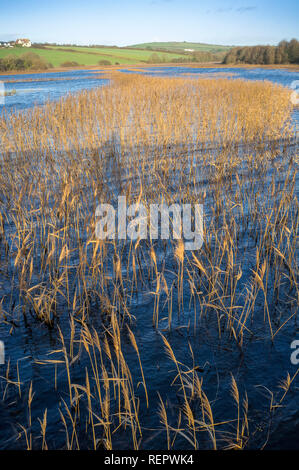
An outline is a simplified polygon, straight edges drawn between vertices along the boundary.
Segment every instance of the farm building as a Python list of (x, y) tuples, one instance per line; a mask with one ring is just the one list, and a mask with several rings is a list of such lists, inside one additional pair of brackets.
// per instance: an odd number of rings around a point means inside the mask
[(8, 47), (12, 47), (14, 46), (10, 43), (12, 42), (0, 41), (0, 48)]
[(17, 39), (15, 43), (17, 45), (19, 45), (23, 47), (31, 47), (32, 44), (30, 40), (28, 39)]

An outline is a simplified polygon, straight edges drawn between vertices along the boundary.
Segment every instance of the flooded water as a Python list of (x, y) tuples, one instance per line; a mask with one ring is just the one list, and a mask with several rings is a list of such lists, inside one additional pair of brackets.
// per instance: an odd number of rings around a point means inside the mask
[(49, 101), (54, 101), (70, 93), (75, 93), (84, 90), (88, 90), (96, 88), (108, 83), (108, 79), (101, 79), (99, 74), (86, 70), (72, 71), (49, 73), (15, 74), (17, 75), (1, 75), (0, 80), (4, 86), (4, 92), (11, 95), (0, 97), (0, 114), (4, 111), (9, 112), (23, 110), (38, 105), (42, 105)]
[(148, 67), (141, 70), (143, 71), (136, 71), (128, 69), (127, 70), (123, 69), (123, 73), (140, 73), (152, 75), (169, 76), (195, 75), (211, 75), (211, 77), (224, 76), (225, 74), (229, 75), (233, 78), (239, 78), (247, 80), (267, 80), (287, 86), (291, 85), (292, 81), (298, 80), (299, 72), (283, 69), (248, 68), (226, 67), (207, 68), (180, 66), (182, 67)]
[[(0, 75), (0, 113), (24, 110), (35, 105), (42, 105), (49, 101), (55, 101), (69, 93), (73, 94), (80, 91), (93, 89), (108, 84), (109, 80), (105, 78), (101, 78), (101, 74), (90, 70), (77, 70), (73, 71), (38, 73), (7, 75)], [(213, 78), (223, 77), (231, 79), (258, 80), (262, 81), (266, 80), (291, 88), (296, 80), (298, 89), (299, 72), (279, 69), (247, 68), (234, 68), (230, 67), (212, 68), (174, 67), (164, 67), (147, 67), (138, 72), (128, 69), (120, 69), (124, 73), (141, 73), (145, 75), (160, 76), (191, 76), (194, 78), (202, 76)], [(294, 122), (298, 132), (299, 124), (299, 109), (293, 113)], [(7, 95), (3, 98), (3, 90)]]
[[(241, 393), (247, 390), (254, 437), (250, 443), (250, 448), (298, 448), (299, 414), (298, 386), (291, 390), (286, 403), (271, 420), (271, 436), (268, 440), (270, 391), (275, 390), (287, 371), (293, 376), (297, 369), (290, 361), (290, 343), (298, 337), (299, 331), (295, 315), (272, 345), (264, 321), (264, 296), (258, 295), (257, 302), (259, 310), (242, 353), (233, 347), (231, 336), (224, 331), (220, 342), (216, 318), (211, 310), (209, 317), (203, 319), (194, 336), (189, 297), (184, 300), (183, 313), (174, 315), (172, 330), (167, 336), (175, 351), (177, 360), (192, 368), (193, 360), (190, 354), (189, 343), (192, 347), (195, 365), (199, 367), (204, 380), (205, 390), (214, 406), (216, 421), (230, 420), (235, 413), (233, 403), (229, 400), (232, 371), (237, 378)], [(24, 324), (14, 291), (17, 281), (8, 277), (13, 268), (7, 265), (0, 273), (0, 306), (15, 317), (15, 325), (5, 321), (0, 322), (0, 340), (5, 342), (6, 364), (0, 366), (0, 376), (6, 376), (8, 360), (10, 362), (12, 380), (17, 381), (16, 370), (18, 364), (21, 386), (28, 389), (32, 380), (35, 394), (32, 416), (33, 428), (38, 435), (38, 419), (42, 419), (46, 407), (48, 412), (47, 443), (51, 449), (63, 448), (65, 437), (62, 432), (57, 433), (58, 424), (61, 429), (61, 421), (59, 411), (61, 396), (67, 398), (67, 384), (64, 367), (58, 368), (57, 378), (58, 388), (53, 385), (55, 369), (39, 364), (40, 360), (49, 360), (48, 352), (60, 348), (56, 327), (52, 331), (33, 318)], [(175, 387), (170, 387), (174, 366), (163, 353), (163, 346), (159, 332), (152, 327), (152, 298), (149, 293), (155, 287), (149, 285), (147, 289), (135, 298), (129, 311), (137, 320), (134, 332), (140, 349), (151, 407), (140, 412), (144, 438), (140, 448), (151, 449), (165, 447), (165, 432), (161, 430), (158, 416), (151, 411), (157, 409), (159, 401), (157, 391), (161, 393), (170, 410), (170, 422), (175, 426), (175, 419), (180, 402), (180, 396)], [(71, 71), (67, 72), (2, 76), (6, 91), (16, 90), (16, 94), (5, 97), (5, 102), (0, 105), (0, 111), (25, 110), (35, 105), (41, 105), (48, 101), (57, 100), (66, 94), (94, 88), (107, 84), (109, 80), (97, 78), (92, 71)], [(20, 430), (19, 423), (26, 424), (28, 394), (13, 395), (13, 386), (6, 387), (7, 382), (0, 379), (0, 449), (24, 448), (24, 440), (16, 440)], [(299, 80), (299, 73), (285, 70), (232, 68), (215, 69), (179, 67), (156, 67), (144, 69), (143, 74), (174, 76), (189, 74), (232, 74), (231, 78), (241, 78), (247, 80), (267, 80), (290, 87), (295, 80)], [(244, 286), (252, 271), (255, 249), (254, 234), (248, 235), (249, 231), (240, 231), (239, 252), (244, 248), (244, 259), (239, 260), (244, 268)], [(249, 183), (256, 186), (256, 192), (261, 198), (269, 196), (268, 189), (275, 166), (279, 164), (282, 172), (287, 171), (287, 164), (278, 156), (265, 180), (261, 182), (256, 171)], [(137, 359), (128, 339), (124, 335), (123, 346), (127, 361), (137, 383), (141, 378)], [(274, 299), (270, 299), (270, 307), (277, 316), (278, 325), (294, 312), (294, 306), (287, 305), (288, 297), (285, 292), (285, 304), (275, 305)], [(79, 384), (89, 363), (87, 355), (83, 352), (79, 363), (74, 364), (72, 371), (74, 382)], [(59, 323), (65, 335), (69, 337), (68, 308), (61, 312)], [(198, 184), (202, 190), (209, 175), (203, 170), (198, 176)], [(126, 449), (128, 445), (124, 431), (115, 448)], [(177, 448), (188, 448), (187, 441), (177, 436)], [(237, 185), (233, 176), (230, 196), (233, 198)], [(213, 207), (213, 196), (209, 195), (207, 207)], [(166, 321), (160, 325), (161, 331), (168, 329)], [(95, 318), (90, 320), (94, 327), (100, 329)], [(173, 311), (178, 313), (179, 309), (174, 299)], [(207, 209), (206, 218), (212, 217), (212, 210)], [(5, 251), (1, 248), (1, 259), (5, 262)], [(296, 182), (296, 193), (299, 198), (298, 176)], [(140, 386), (139, 392), (141, 401), (145, 399)], [(294, 113), (294, 122), (298, 121), (298, 114)], [(33, 445), (40, 448), (40, 439)], [(210, 448), (204, 441), (201, 447)], [(241, 165), (239, 172), (247, 172)], [(166, 259), (170, 266), (175, 261)], [(86, 447), (90, 447), (90, 442), (86, 441)]]
[[(147, 75), (156, 76), (174, 77), (177, 76), (189, 76), (193, 78), (200, 77), (237, 79), (267, 81), (285, 86), (292, 89), (299, 89), (299, 71), (292, 71), (284, 69), (247, 68), (227, 67), (216, 68), (170, 67), (162, 67), (150, 67), (141, 70), (143, 71), (121, 70), (125, 73), (139, 73)], [(299, 125), (299, 111), (298, 109), (293, 112), (294, 123), (298, 133)]]
[[(73, 71), (54, 72), (6, 75), (0, 75), (0, 79), (4, 84), (4, 90), (9, 93), (15, 90), (17, 93), (11, 96), (6, 96), (4, 102), (0, 98), (0, 113), (5, 108), (7, 112), (14, 109), (20, 110), (37, 105), (43, 104), (49, 100), (51, 101), (56, 100), (68, 93), (75, 93), (82, 90), (87, 90), (101, 86), (108, 83), (108, 79), (101, 79), (99, 73), (91, 70), (77, 70)], [(124, 73), (141, 73), (146, 75), (161, 76), (185, 76), (190, 75), (194, 77), (199, 76), (222, 77), (226, 76), (231, 79), (260, 80), (267, 80), (291, 88), (293, 83), (299, 80), (299, 72), (281, 69), (247, 68), (224, 67), (218, 68), (173, 67), (147, 67), (138, 72), (128, 69), (120, 69)]]

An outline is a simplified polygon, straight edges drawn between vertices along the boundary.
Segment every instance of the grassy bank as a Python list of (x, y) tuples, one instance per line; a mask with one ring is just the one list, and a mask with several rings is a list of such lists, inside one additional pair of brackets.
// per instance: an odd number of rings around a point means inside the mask
[[(98, 65), (100, 61), (108, 60), (112, 65), (119, 64), (133, 64), (147, 62), (151, 57), (153, 53), (150, 51), (143, 51), (127, 49), (113, 48), (101, 48), (75, 47), (50, 46), (46, 47), (40, 48), (33, 47), (29, 50), (39, 55), (44, 61), (51, 63), (54, 67), (58, 67), (67, 62), (75, 62), (79, 65), (92, 66)], [(0, 59), (10, 55), (19, 57), (24, 53), (24, 49), (15, 47), (11, 49), (0, 49)], [(169, 62), (174, 59), (181, 57), (180, 54), (162, 52), (158, 54), (162, 61)]]
[[(45, 61), (51, 63), (54, 67), (58, 67), (66, 63), (89, 66), (98, 65), (100, 62), (107, 61), (112, 65), (130, 65), (146, 63), (175, 63), (212, 61), (217, 60), (221, 61), (225, 53), (229, 48), (225, 46), (220, 46), (208, 47), (208, 45), (191, 45), (195, 48), (188, 52), (183, 49), (176, 49), (169, 43), (169, 51), (166, 47), (159, 49), (159, 43), (157, 43), (156, 49), (152, 46), (120, 48), (118, 47), (98, 47), (64, 46), (46, 45), (34, 46), (29, 50), (36, 53)], [(8, 48), (10, 49), (0, 48), (0, 59), (11, 55), (19, 57), (24, 51), (21, 47)]]

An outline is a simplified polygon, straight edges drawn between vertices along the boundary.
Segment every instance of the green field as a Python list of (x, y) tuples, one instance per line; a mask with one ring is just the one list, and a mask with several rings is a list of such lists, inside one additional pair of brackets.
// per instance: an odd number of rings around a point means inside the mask
[[(100, 60), (109, 60), (112, 65), (119, 64), (136, 64), (148, 61), (153, 52), (148, 50), (137, 50), (122, 48), (105, 47), (101, 48), (72, 46), (73, 47), (57, 46), (50, 46), (45, 48), (38, 48), (32, 47), (29, 49), (21, 48), (17, 47), (9, 49), (0, 49), (0, 59), (9, 55), (21, 55), (29, 51), (37, 54), (55, 67), (58, 67), (65, 62), (76, 62), (81, 65), (97, 65)], [(181, 57), (181, 55), (177, 53), (168, 53), (160, 52), (158, 56), (166, 62), (169, 62), (173, 59)]]
[(138, 49), (148, 49), (152, 51), (157, 50), (164, 50), (178, 53), (182, 52), (186, 49), (192, 49), (195, 51), (209, 52), (214, 53), (227, 51), (232, 48), (232, 46), (216, 45), (200, 43), (184, 42), (153, 42), (149, 43), (144, 43), (133, 45), (127, 47)]

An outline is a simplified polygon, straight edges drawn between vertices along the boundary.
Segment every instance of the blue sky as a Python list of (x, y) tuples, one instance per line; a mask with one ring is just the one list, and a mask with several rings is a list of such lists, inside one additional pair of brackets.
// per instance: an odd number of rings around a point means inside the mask
[(299, 0), (238, 0), (234, 1), (226, 0), (205, 1), (195, 0), (53, 0), (44, 2), (40, 0), (0, 0), (0, 40), (7, 40), (19, 37), (28, 37), (33, 41), (67, 43), (128, 45), (142, 42), (161, 41), (185, 41), (235, 45), (275, 44), (282, 39), (298, 38)]

